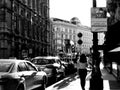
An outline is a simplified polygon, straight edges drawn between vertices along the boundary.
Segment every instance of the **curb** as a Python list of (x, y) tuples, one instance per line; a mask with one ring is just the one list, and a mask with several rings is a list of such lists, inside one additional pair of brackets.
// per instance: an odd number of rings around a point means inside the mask
[(117, 74), (113, 69), (112, 72), (108, 69), (110, 68), (105, 67), (106, 70), (116, 78), (117, 81), (118, 79)]

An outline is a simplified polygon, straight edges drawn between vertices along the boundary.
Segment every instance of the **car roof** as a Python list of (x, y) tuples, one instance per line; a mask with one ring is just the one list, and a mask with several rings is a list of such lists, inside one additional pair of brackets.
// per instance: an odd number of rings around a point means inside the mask
[(32, 59), (59, 59), (59, 57), (55, 56), (38, 56), (34, 58)]
[(43, 56), (38, 56), (33, 58), (34, 59), (38, 59), (47, 58)]
[[(25, 60), (15, 59), (0, 59), (1, 64), (3, 62), (7, 63), (11, 63), (17, 65), (22, 62), (28, 62), (32, 64), (34, 67), (35, 65), (29, 61)], [(37, 68), (36, 67), (36, 69), (37, 69)]]
[(2, 61), (6, 61), (14, 63), (27, 62), (26, 60), (14, 59), (0, 59), (0, 63)]

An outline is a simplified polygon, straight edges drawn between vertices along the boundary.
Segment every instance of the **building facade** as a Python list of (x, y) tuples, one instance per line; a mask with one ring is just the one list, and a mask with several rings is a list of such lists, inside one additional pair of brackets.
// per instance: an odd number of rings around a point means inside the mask
[(0, 3), (0, 58), (8, 58), (12, 57), (21, 58), (28, 57), (32, 57), (36, 56), (41, 55), (41, 56), (50, 54), (51, 47), (50, 44), (50, 33), (51, 33), (50, 29), (49, 10), (49, 0), (1, 0)]
[(55, 35), (53, 27), (53, 23), (50, 19), (50, 54), (48, 55), (54, 56), (56, 52), (55, 53), (55, 49), (54, 44), (55, 46), (54, 35)]
[(55, 43), (55, 50), (56, 54), (59, 53), (59, 50), (66, 51), (66, 45), (65, 47), (66, 40), (69, 40), (73, 42), (74, 44), (76, 42), (75, 38), (76, 36), (75, 29), (76, 31), (76, 26), (72, 24), (68, 21), (56, 18), (51, 18), (52, 23), (53, 21), (53, 25), (54, 37), (53, 35), (54, 39), (53, 39)]
[[(93, 33), (91, 32), (91, 28), (83, 25), (79, 25), (77, 30), (77, 34), (80, 33), (82, 33), (82, 35), (81, 39), (83, 42), (81, 45), (77, 44), (78, 50), (82, 53), (86, 54), (90, 54), (90, 49), (93, 45), (93, 40), (92, 42), (93, 38)], [(77, 42), (79, 38), (76, 36), (76, 37)]]
[[(92, 41), (93, 37), (91, 31), (92, 30), (88, 27), (84, 26), (80, 24), (79, 20), (76, 20), (75, 18), (75, 23), (73, 18), (69, 21), (56, 18), (51, 18), (51, 19), (53, 23), (54, 37), (53, 35), (54, 39), (53, 39), (55, 42), (55, 51), (57, 55), (59, 52), (59, 50), (61, 50), (65, 52), (66, 52), (66, 48), (70, 46), (66, 46), (66, 41), (69, 40), (72, 47), (74, 45), (76, 53), (77, 52), (79, 52), (87, 54), (90, 53), (90, 49), (92, 46)], [(79, 39), (77, 35), (80, 31), (83, 34), (82, 39), (83, 42), (82, 45), (80, 45), (77, 43), (78, 39)], [(69, 53), (72, 51), (67, 51), (67, 53)]]

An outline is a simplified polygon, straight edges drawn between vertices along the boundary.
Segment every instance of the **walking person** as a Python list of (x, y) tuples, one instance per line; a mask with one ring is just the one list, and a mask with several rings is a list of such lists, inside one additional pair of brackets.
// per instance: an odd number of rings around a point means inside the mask
[(81, 54), (80, 58), (78, 59), (77, 64), (78, 73), (80, 78), (80, 82), (82, 90), (85, 90), (85, 86), (87, 73), (87, 59), (85, 55), (86, 54)]

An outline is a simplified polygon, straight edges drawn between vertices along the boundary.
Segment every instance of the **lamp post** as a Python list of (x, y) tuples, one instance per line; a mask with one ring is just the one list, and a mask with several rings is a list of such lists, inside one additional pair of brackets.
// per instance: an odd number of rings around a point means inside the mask
[[(103, 90), (103, 79), (101, 77), (102, 75), (100, 69), (100, 53), (98, 51), (98, 33), (97, 32), (93, 32), (93, 48), (92, 46), (93, 50), (93, 57), (92, 55), (93, 59), (92, 57), (93, 61), (93, 67), (90, 81), (90, 90)], [(96, 0), (93, 0), (93, 8), (96, 8)]]

